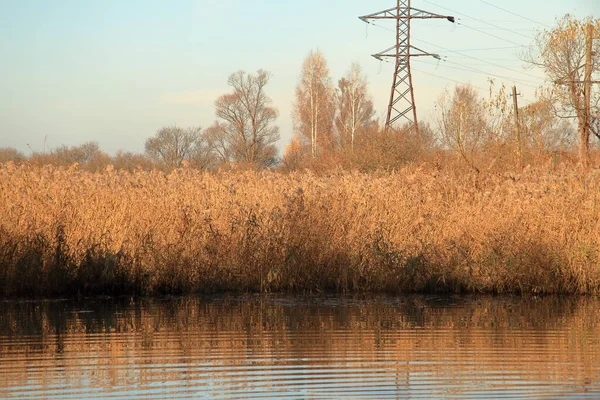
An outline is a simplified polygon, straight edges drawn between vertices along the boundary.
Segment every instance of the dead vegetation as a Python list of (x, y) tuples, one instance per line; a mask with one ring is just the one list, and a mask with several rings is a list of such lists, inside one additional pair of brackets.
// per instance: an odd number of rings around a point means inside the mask
[(0, 294), (7, 296), (177, 293), (235, 291), (365, 291), (382, 292), (423, 291), (600, 294), (600, 226), (599, 222), (600, 172), (577, 172), (572, 169), (526, 169), (521, 173), (459, 173), (449, 170), (434, 171), (412, 166), (393, 172), (366, 174), (342, 172), (319, 176), (313, 173), (235, 172), (212, 174), (184, 168), (168, 174), (156, 171), (132, 173), (110, 169), (98, 174), (73, 168), (6, 164), (0, 168)]

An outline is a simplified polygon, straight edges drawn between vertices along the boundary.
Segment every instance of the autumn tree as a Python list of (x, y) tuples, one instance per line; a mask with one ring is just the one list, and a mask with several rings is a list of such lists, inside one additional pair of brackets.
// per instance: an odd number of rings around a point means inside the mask
[(305, 149), (301, 144), (299, 139), (296, 136), (286, 147), (283, 157), (281, 161), (281, 166), (284, 171), (292, 171), (298, 169), (302, 164), (306, 156)]
[(223, 95), (215, 101), (216, 115), (219, 119), (207, 131), (207, 138), (213, 150), (217, 154), (221, 161), (252, 164), (259, 167), (271, 166), (275, 161), (277, 152), (275, 144), (279, 139), (279, 128), (273, 124), (278, 116), (278, 110), (271, 106), (272, 100), (267, 96), (265, 89), (270, 79), (270, 74), (260, 69), (256, 75), (248, 74), (242, 70), (229, 76), (228, 83), (232, 89), (231, 93)]
[(554, 112), (553, 106), (548, 99), (542, 99), (519, 109), (519, 121), (525, 144), (530, 148), (539, 154), (545, 151), (552, 151), (568, 145), (573, 132), (572, 124), (567, 120), (557, 118)]
[(557, 26), (553, 29), (540, 32), (536, 37), (534, 49), (525, 56), (525, 60), (536, 66), (543, 68), (553, 89), (547, 91), (547, 96), (554, 105), (556, 115), (562, 118), (571, 118), (577, 121), (580, 146), (580, 159), (583, 164), (587, 164), (590, 142), (590, 131), (600, 137), (600, 132), (594, 128), (594, 115), (597, 115), (600, 102), (600, 91), (598, 85), (594, 85), (591, 95), (591, 116), (587, 114), (587, 107), (585, 99), (586, 57), (591, 45), (591, 73), (598, 73), (600, 69), (600, 41), (590, 40), (600, 35), (600, 19), (588, 18), (584, 20), (578, 20), (573, 16), (568, 14), (557, 21)]
[(145, 151), (148, 157), (156, 163), (169, 169), (182, 167), (183, 161), (189, 161), (198, 154), (206, 151), (208, 144), (200, 127), (193, 127), (185, 129), (175, 126), (168, 126), (160, 129), (155, 136), (147, 139), (145, 145)]
[(336, 110), (335, 119), (335, 125), (341, 147), (349, 147), (354, 151), (356, 136), (374, 124), (373, 118), (375, 113), (372, 100), (369, 96), (366, 79), (363, 75), (359, 64), (354, 61), (345, 77), (341, 78), (338, 83), (338, 87), (335, 98), (335, 106)]
[(111, 163), (115, 169), (120, 170), (125, 170), (131, 172), (138, 170), (151, 170), (155, 167), (153, 163), (146, 155), (120, 150), (111, 158)]
[(16, 162), (20, 162), (24, 160), (25, 159), (25, 155), (21, 152), (14, 148), (10, 147), (1, 147), (0, 150), (0, 164), (10, 162), (8, 161)]
[(334, 142), (332, 133), (334, 109), (334, 90), (326, 60), (321, 51), (311, 51), (304, 61), (302, 67), (300, 81), (296, 89), (296, 95), (293, 114), (296, 132), (310, 144), (312, 158), (316, 157), (320, 149), (333, 147)]
[(476, 165), (476, 156), (485, 142), (489, 132), (482, 103), (477, 97), (477, 93), (471, 86), (465, 85), (460, 85), (455, 87), (452, 97), (448, 92), (444, 93), (437, 103), (437, 106), (441, 114), (438, 121), (443, 143), (458, 154), (465, 162), (475, 170), (480, 171)]
[(51, 157), (54, 158), (59, 165), (70, 165), (75, 163), (84, 164), (91, 162), (95, 159), (102, 155), (98, 142), (90, 141), (76, 146), (68, 146), (64, 145), (54, 149), (50, 153)]
[(422, 161), (436, 149), (437, 142), (433, 131), (428, 123), (424, 122), (419, 124), (419, 130), (412, 129), (410, 124), (399, 125), (394, 129), (387, 129), (380, 127), (376, 123), (363, 134), (357, 137), (354, 152), (342, 153), (344, 156), (341, 161), (351, 161), (351, 167), (366, 172), (381, 169), (396, 169), (400, 168), (408, 163)]
[(34, 152), (28, 159), (33, 163), (39, 165), (45, 165), (49, 164), (53, 165), (68, 166), (75, 164), (79, 164), (82, 168), (93, 171), (99, 171), (106, 167), (110, 162), (110, 157), (105, 153), (101, 151), (98, 143), (94, 141), (89, 141), (80, 145), (70, 146), (63, 145), (49, 151), (39, 152)]

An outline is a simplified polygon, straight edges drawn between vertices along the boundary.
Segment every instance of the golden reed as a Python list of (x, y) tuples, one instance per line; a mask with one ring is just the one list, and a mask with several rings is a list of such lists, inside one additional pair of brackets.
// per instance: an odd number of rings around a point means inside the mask
[(460, 173), (451, 170), (427, 171), (413, 165), (393, 173), (364, 174), (343, 172), (320, 176), (311, 173), (235, 172), (212, 174), (183, 168), (168, 174), (156, 171), (131, 173), (109, 169), (99, 174), (72, 168), (8, 164), (0, 167), (0, 294), (7, 296), (180, 293), (234, 291), (366, 291), (377, 292), (426, 291), (600, 294), (600, 171), (582, 173), (572, 170), (527, 169), (520, 174)]

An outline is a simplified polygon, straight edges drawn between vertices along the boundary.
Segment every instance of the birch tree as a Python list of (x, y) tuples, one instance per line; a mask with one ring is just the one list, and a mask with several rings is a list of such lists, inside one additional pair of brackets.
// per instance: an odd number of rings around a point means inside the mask
[(336, 104), (335, 126), (338, 133), (341, 146), (345, 147), (349, 144), (350, 148), (354, 151), (356, 135), (374, 124), (373, 118), (375, 113), (372, 101), (368, 93), (367, 83), (365, 78), (358, 63), (353, 62), (346, 76), (339, 80), (338, 85), (338, 89), (335, 100)]
[(485, 142), (489, 131), (487, 124), (483, 107), (475, 91), (471, 86), (464, 85), (460, 85), (455, 88), (451, 98), (447, 92), (438, 100), (437, 105), (441, 112), (438, 123), (444, 144), (456, 152), (470, 167), (479, 172), (476, 162), (476, 157), (482, 146)]
[(332, 131), (334, 106), (333, 108), (334, 91), (326, 61), (321, 51), (311, 51), (303, 63), (300, 80), (296, 90), (296, 100), (294, 106), (294, 119), (297, 132), (310, 143), (312, 158), (316, 157), (320, 148), (330, 148), (334, 145)]

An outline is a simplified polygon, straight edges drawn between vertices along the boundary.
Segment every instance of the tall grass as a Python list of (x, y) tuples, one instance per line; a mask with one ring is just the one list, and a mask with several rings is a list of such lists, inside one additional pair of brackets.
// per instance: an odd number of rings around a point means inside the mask
[(320, 176), (309, 173), (235, 172), (211, 174), (183, 168), (168, 174), (156, 171), (131, 173), (112, 170), (95, 174), (75, 168), (21, 166), (7, 165), (0, 167), (0, 294), (7, 296), (75, 294), (173, 293), (235, 291), (443, 291), (600, 294), (600, 172), (579, 173), (572, 170), (527, 169), (520, 174), (459, 174), (450, 170), (428, 171), (411, 166), (394, 173), (364, 174), (343, 172)]

